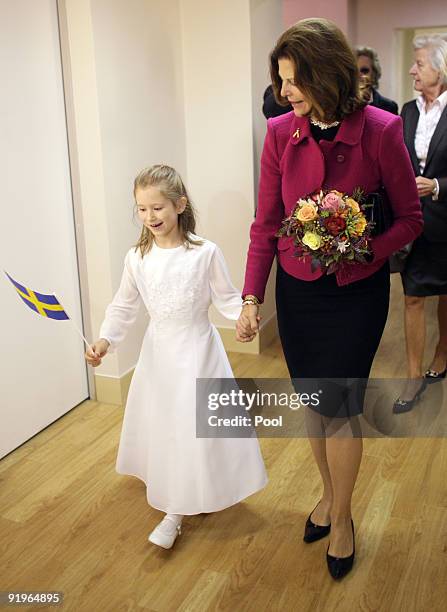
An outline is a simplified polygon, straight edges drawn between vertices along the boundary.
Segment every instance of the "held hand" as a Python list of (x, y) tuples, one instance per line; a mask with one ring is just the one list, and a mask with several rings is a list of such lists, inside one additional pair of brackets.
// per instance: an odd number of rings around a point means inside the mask
[(421, 176), (416, 176), (416, 184), (418, 191), (419, 198), (425, 196), (432, 195), (433, 189), (435, 188), (436, 184), (434, 180)]
[(88, 364), (92, 366), (92, 367), (96, 367), (100, 365), (102, 361), (102, 359), (106, 354), (110, 345), (108, 341), (102, 338), (101, 338), (92, 345), (91, 348), (88, 348), (85, 353), (85, 358)]
[(245, 325), (243, 321), (239, 320), (236, 325), (236, 340), (239, 342), (250, 342), (254, 339), (256, 335), (255, 333), (253, 334), (246, 331), (246, 329)]
[(262, 318), (258, 314), (259, 308), (257, 305), (250, 304), (243, 306), (241, 314), (236, 325), (236, 340), (240, 342), (249, 342), (254, 339), (259, 329), (259, 323)]

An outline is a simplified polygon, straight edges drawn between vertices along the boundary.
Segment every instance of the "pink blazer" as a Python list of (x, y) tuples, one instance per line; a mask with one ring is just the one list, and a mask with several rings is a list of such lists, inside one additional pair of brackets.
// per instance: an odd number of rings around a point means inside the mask
[(268, 120), (267, 131), (261, 161), (261, 171), (257, 215), (251, 227), (243, 295), (252, 294), (263, 300), (265, 288), (275, 254), (284, 270), (297, 278), (312, 281), (322, 276), (321, 269), (312, 272), (309, 258), (303, 261), (294, 256), (293, 238), (283, 237), (278, 240), (275, 236), (283, 218), (291, 213), (298, 199), (316, 190), (333, 188), (351, 194), (356, 187), (361, 187), (366, 194), (385, 186), (394, 216), (393, 225), (384, 233), (372, 239), (371, 244), (374, 257), (370, 264), (344, 264), (336, 274), (337, 285), (345, 285), (369, 276), (379, 269), (390, 254), (416, 238), (422, 231), (422, 214), (410, 158), (404, 143), (401, 118), (370, 105), (345, 117), (334, 140), (317, 142), (312, 138), (308, 118), (295, 116), (293, 112)]

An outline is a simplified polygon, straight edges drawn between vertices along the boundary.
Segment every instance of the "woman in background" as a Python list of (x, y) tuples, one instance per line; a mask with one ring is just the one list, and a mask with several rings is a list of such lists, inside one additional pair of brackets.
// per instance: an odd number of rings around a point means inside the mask
[[(402, 276), (405, 299), (405, 321), (408, 368), (408, 381), (394, 408), (396, 412), (410, 411), (427, 384), (445, 379), (447, 359), (447, 40), (441, 35), (415, 37), (414, 42), (414, 63), (409, 71), (414, 80), (414, 89), (420, 93), (418, 98), (405, 104), (402, 110), (402, 117), (404, 124), (404, 138), (412, 162), (416, 184), (423, 209), (424, 231), (414, 242)], [(439, 339), (430, 365), (423, 378), (423, 361), (425, 338), (425, 299), (429, 296), (439, 296), (438, 309)]]

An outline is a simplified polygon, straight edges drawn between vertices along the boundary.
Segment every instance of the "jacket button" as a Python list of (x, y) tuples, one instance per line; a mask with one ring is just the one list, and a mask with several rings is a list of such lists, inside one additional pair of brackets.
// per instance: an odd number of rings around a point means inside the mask
[(340, 163), (344, 161), (345, 159), (344, 155), (339, 154), (336, 158), (337, 162), (341, 162)]

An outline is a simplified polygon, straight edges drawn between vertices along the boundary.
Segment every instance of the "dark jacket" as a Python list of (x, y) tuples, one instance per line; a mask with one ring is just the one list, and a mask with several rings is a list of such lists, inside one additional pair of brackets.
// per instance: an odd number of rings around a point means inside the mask
[(264, 93), (263, 100), (263, 105), (262, 110), (264, 115), (267, 119), (281, 115), (289, 112), (293, 109), (290, 104), (283, 106), (278, 104), (275, 99), (272, 86), (271, 85), (267, 87)]
[(371, 105), (381, 109), (392, 113), (398, 115), (398, 106), (396, 102), (383, 96), (377, 89), (373, 89), (373, 99)]
[[(439, 193), (437, 201), (433, 201), (432, 196), (426, 196), (421, 198), (424, 220), (424, 235), (430, 242), (447, 242), (447, 106), (441, 116), (430, 143), (425, 167), (422, 176), (429, 178), (436, 178), (439, 183)], [(404, 140), (409, 152), (415, 176), (421, 175), (415, 148), (415, 136), (419, 115), (419, 110), (415, 99), (403, 105), (401, 114), (404, 126)]]

